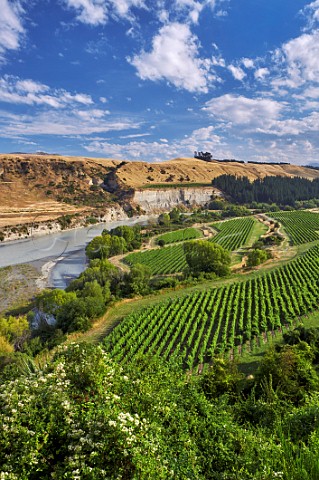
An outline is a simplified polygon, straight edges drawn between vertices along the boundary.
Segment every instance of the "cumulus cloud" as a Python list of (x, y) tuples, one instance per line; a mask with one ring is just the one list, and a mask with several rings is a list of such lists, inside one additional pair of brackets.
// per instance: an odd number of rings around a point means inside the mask
[(0, 78), (0, 101), (15, 104), (40, 105), (44, 105), (56, 108), (62, 108), (68, 105), (76, 103), (84, 105), (89, 105), (93, 104), (92, 98), (88, 95), (81, 93), (72, 94), (62, 89), (50, 89), (50, 87), (44, 84), (28, 79), (21, 79), (17, 77), (6, 75)]
[(308, 5), (303, 9), (303, 12), (308, 19), (308, 27), (312, 28), (318, 21), (319, 23), (319, 0), (315, 0)]
[(194, 24), (198, 24), (199, 16), (201, 12), (204, 7), (204, 3), (194, 0), (175, 0), (176, 5), (177, 9), (187, 9), (188, 11), (189, 18)]
[(116, 14), (117, 15), (122, 18), (126, 18), (130, 17), (130, 12), (133, 7), (138, 8), (146, 8), (144, 1), (145, 0), (109, 0), (110, 5), (112, 6)]
[(242, 64), (243, 64), (245, 68), (249, 69), (254, 68), (254, 61), (252, 59), (248, 58), (243, 58), (242, 60)]
[(235, 125), (260, 126), (269, 125), (279, 118), (280, 114), (284, 107), (284, 104), (283, 104), (271, 99), (257, 98), (249, 98), (242, 96), (227, 94), (216, 98), (213, 98), (206, 103), (203, 109), (214, 116), (218, 120), (228, 121)]
[(140, 78), (144, 80), (166, 80), (178, 88), (182, 88), (191, 92), (207, 92), (209, 81), (213, 79), (213, 75), (209, 72), (211, 65), (210, 60), (199, 58), (199, 43), (197, 37), (192, 34), (188, 25), (175, 22), (162, 27), (152, 40), (152, 50), (148, 52), (143, 51), (129, 60), (132, 65), (137, 69), (137, 73)]
[(287, 68), (287, 75), (283, 78), (278, 78), (273, 81), (273, 86), (287, 86), (292, 88), (296, 88), (302, 85), (306, 82), (318, 82), (319, 70), (319, 30), (316, 30), (311, 33), (304, 34), (284, 44), (281, 51), (285, 63)]
[(131, 10), (133, 7), (138, 8), (145, 8), (144, 0), (64, 0), (65, 6), (69, 9), (75, 10), (77, 14), (76, 19), (83, 23), (94, 26), (102, 25), (106, 24), (110, 16), (114, 17), (131, 19)]
[(5, 54), (7, 50), (15, 50), (19, 49), (22, 39), (25, 34), (25, 31), (22, 22), (22, 16), (24, 12), (18, 0), (9, 3), (9, 0), (0, 0), (0, 9), (1, 13), (0, 18), (0, 60), (4, 61)]
[(308, 134), (312, 132), (317, 132), (319, 128), (319, 112), (314, 112), (302, 118), (298, 119), (292, 119), (292, 118), (281, 120), (274, 121), (268, 128), (261, 127), (256, 130), (262, 133), (269, 134), (277, 136), (298, 136), (302, 134)]
[(105, 0), (65, 0), (65, 5), (70, 9), (74, 9), (77, 13), (77, 20), (83, 23), (90, 24), (88, 25), (96, 26), (101, 24), (105, 24), (107, 20), (107, 9)]
[(246, 75), (246, 73), (239, 67), (237, 67), (233, 65), (229, 65), (227, 68), (232, 74), (235, 79), (239, 81), (242, 81)]
[(257, 69), (254, 73), (254, 77), (258, 80), (262, 80), (267, 76), (271, 73), (270, 72), (268, 68), (265, 67)]

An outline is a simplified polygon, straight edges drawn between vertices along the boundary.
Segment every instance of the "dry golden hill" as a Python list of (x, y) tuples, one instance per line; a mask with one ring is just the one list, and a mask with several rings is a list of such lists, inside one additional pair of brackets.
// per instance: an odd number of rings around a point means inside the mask
[(101, 158), (71, 157), (56, 155), (2, 154), (0, 158), (0, 227), (54, 219), (62, 215), (77, 213), (83, 216), (93, 213), (101, 214), (110, 207), (114, 198), (104, 187), (105, 178), (108, 191), (118, 194), (124, 193), (124, 198), (127, 202), (131, 197), (125, 193), (143, 187), (161, 184), (168, 187), (177, 184), (209, 184), (213, 178), (225, 173), (246, 176), (250, 179), (261, 178), (267, 175), (298, 176), (310, 179), (319, 177), (319, 171), (293, 165), (275, 165), (230, 163), (214, 161), (210, 163), (192, 158), (180, 158), (160, 163), (132, 162)]
[(136, 162), (123, 162), (110, 176), (113, 183), (117, 180), (119, 185), (135, 188), (160, 184), (166, 184), (171, 185), (184, 183), (210, 183), (212, 179), (223, 174), (231, 174), (248, 177), (251, 180), (271, 175), (278, 176), (298, 176), (310, 179), (319, 178), (319, 171), (294, 165), (247, 164), (224, 162), (215, 161), (211, 162), (207, 162), (191, 158), (179, 158), (170, 161), (158, 163)]
[(121, 162), (105, 159), (89, 159), (82, 157), (73, 157), (19, 154), (1, 154), (0, 159), (0, 227), (54, 219), (62, 215), (77, 213), (89, 213), (94, 210), (103, 208), (110, 203), (110, 195), (101, 186), (107, 173)]

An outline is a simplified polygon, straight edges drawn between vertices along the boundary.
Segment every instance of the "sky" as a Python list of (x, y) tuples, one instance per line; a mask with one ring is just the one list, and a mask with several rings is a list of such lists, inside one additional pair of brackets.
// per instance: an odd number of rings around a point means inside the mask
[(290, 0), (0, 0), (0, 152), (33, 152), (42, 151), (74, 156), (101, 157), (129, 160), (163, 161), (182, 156), (193, 156), (195, 150), (212, 152), (214, 158), (259, 161), (289, 162), (303, 165), (319, 161), (319, 1)]

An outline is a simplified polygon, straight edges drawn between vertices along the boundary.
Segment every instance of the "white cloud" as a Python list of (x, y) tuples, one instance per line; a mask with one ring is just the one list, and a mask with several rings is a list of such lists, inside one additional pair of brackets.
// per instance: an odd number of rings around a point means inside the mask
[(210, 60), (199, 58), (199, 46), (197, 37), (192, 34), (188, 25), (175, 22), (162, 27), (157, 35), (153, 38), (152, 45), (152, 50), (148, 52), (143, 51), (128, 61), (137, 69), (137, 73), (140, 78), (144, 80), (166, 80), (178, 88), (182, 88), (191, 92), (208, 92), (208, 82), (214, 78), (209, 72), (211, 65)]
[(304, 135), (311, 132), (317, 132), (319, 129), (319, 112), (313, 112), (305, 117), (298, 119), (287, 119), (275, 121), (267, 128), (260, 127), (256, 130), (259, 132), (269, 134), (277, 136), (284, 136), (291, 135), (298, 136), (302, 134)]
[(308, 19), (308, 25), (311, 29), (315, 24), (317, 22), (319, 22), (319, 0), (315, 0), (305, 7), (302, 12), (305, 14)]
[(224, 59), (220, 56), (219, 57), (213, 56), (211, 60), (211, 62), (213, 66), (217, 66), (225, 68), (226, 67), (226, 63)]
[(83, 23), (94, 26), (105, 25), (110, 17), (132, 19), (131, 10), (133, 7), (138, 8), (146, 8), (145, 5), (144, 0), (64, 0), (66, 7), (70, 9), (74, 9), (77, 13), (76, 19)]
[(319, 87), (309, 87), (303, 92), (303, 96), (305, 97), (314, 98), (319, 98)]
[(109, 0), (110, 5), (111, 4), (115, 11), (116, 15), (117, 15), (122, 18), (129, 18), (130, 16), (130, 11), (132, 7), (139, 8), (146, 8), (144, 1), (145, 0)]
[(245, 68), (249, 69), (254, 68), (254, 61), (252, 59), (248, 58), (243, 58), (242, 60), (242, 64), (243, 64)]
[(319, 30), (316, 30), (309, 34), (304, 34), (284, 44), (282, 48), (282, 53), (287, 66), (287, 76), (274, 80), (272, 85), (277, 86), (287, 85), (287, 87), (296, 88), (307, 82), (318, 82), (319, 76)]
[(193, 152), (199, 148), (206, 150), (214, 151), (221, 146), (221, 138), (217, 135), (212, 134), (214, 128), (211, 126), (193, 131), (190, 136), (181, 140), (177, 140), (169, 142), (165, 138), (161, 138), (159, 142), (143, 142), (133, 141), (126, 144), (122, 144), (100, 141), (95, 141), (83, 146), (89, 152), (101, 153), (109, 157), (124, 159), (138, 160), (157, 161), (184, 156), (193, 156)]
[(153, 135), (150, 133), (140, 133), (138, 134), (132, 134), (121, 136), (118, 138), (125, 139), (136, 138), (148, 136)]
[(83, 105), (91, 105), (93, 102), (92, 98), (88, 95), (80, 93), (72, 94), (62, 89), (50, 89), (50, 87), (44, 84), (28, 79), (21, 79), (17, 77), (6, 75), (0, 78), (0, 101), (8, 103), (34, 105), (44, 105), (56, 108), (62, 108), (68, 105), (76, 103)]
[(66, 6), (70, 9), (75, 9), (77, 13), (77, 20), (83, 23), (95, 26), (106, 23), (107, 19), (107, 11), (106, 4), (105, 0), (65, 0)]
[(257, 69), (254, 73), (254, 77), (258, 80), (262, 80), (267, 76), (271, 73), (270, 72), (268, 68), (265, 67)]
[(140, 124), (126, 118), (121, 118), (117, 120), (109, 119), (104, 118), (110, 113), (94, 109), (89, 111), (67, 110), (58, 111), (52, 110), (31, 115), (15, 115), (0, 111), (0, 128), (1, 134), (9, 138), (15, 135), (60, 135), (64, 136), (77, 135), (88, 135), (93, 133), (97, 133), (113, 131), (119, 131), (139, 128)]
[(175, 0), (176, 5), (177, 9), (187, 9), (188, 11), (189, 19), (190, 19), (192, 23), (197, 24), (199, 19), (199, 16), (201, 12), (204, 7), (204, 3), (194, 0)]
[(246, 73), (239, 67), (237, 67), (233, 65), (229, 65), (227, 68), (232, 74), (235, 79), (239, 81), (242, 81), (246, 75)]
[(10, 2), (10, 4), (8, 0), (0, 0), (0, 60), (4, 60), (5, 52), (8, 50), (15, 50), (19, 49), (22, 39), (25, 33), (24, 28), (22, 24), (22, 16), (24, 12), (18, 0)]
[(214, 116), (216, 119), (230, 122), (236, 125), (259, 126), (269, 125), (279, 118), (280, 114), (284, 107), (284, 104), (283, 104), (271, 99), (257, 98), (253, 99), (242, 96), (227, 94), (220, 97), (213, 98), (206, 103), (203, 109)]

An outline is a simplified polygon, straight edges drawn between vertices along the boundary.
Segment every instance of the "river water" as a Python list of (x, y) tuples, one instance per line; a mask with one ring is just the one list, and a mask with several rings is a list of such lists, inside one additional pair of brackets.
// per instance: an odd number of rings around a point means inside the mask
[(131, 226), (139, 223), (144, 224), (155, 216), (145, 216), (134, 217), (119, 221), (106, 222), (104, 223), (37, 237), (0, 244), (0, 267), (3, 267), (25, 263), (29, 263), (41, 269), (44, 274), (48, 276), (47, 284), (51, 287), (63, 289), (86, 268), (87, 262), (86, 263), (85, 247), (94, 237), (100, 234), (105, 229), (111, 229), (121, 225), (127, 225)]

